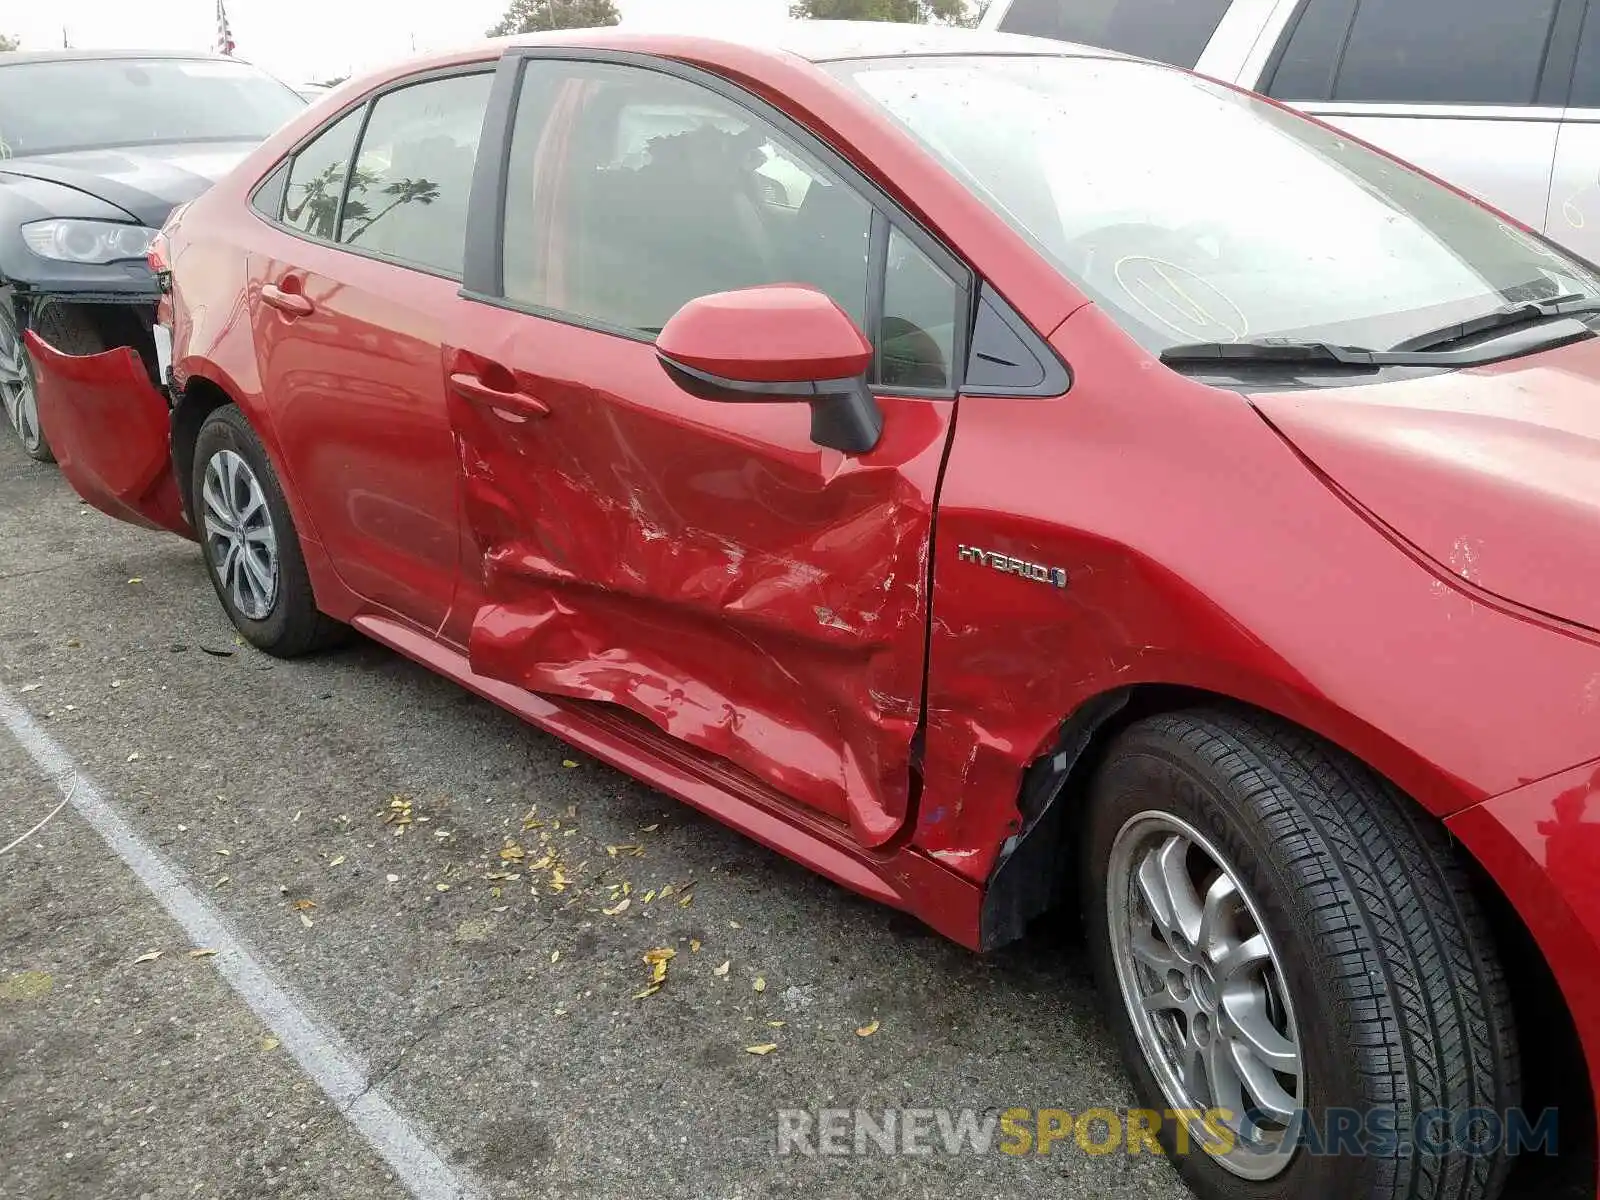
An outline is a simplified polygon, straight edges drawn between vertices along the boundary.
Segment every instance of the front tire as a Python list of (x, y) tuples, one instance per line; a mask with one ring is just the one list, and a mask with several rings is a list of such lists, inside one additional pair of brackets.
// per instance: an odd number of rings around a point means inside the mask
[(10, 296), (0, 294), (0, 404), (25, 451), (36, 461), (47, 463), (54, 462), (54, 456), (38, 417), (36, 378), (32, 363), (16, 321)]
[(208, 414), (199, 431), (194, 452), (190, 507), (214, 590), (236, 628), (253, 646), (276, 657), (293, 658), (337, 642), (344, 628), (318, 611), (297, 534), (278, 477), (251, 426), (237, 407), (228, 404)]
[[(1093, 783), (1081, 865), (1089, 938), (1106, 1010), (1143, 1105), (1160, 1113), (1157, 1136), (1202, 1200), (1305, 1200), (1356, 1196), (1378, 1200), (1494, 1200), (1509, 1162), (1501, 1144), (1460, 1147), (1462, 1136), (1494, 1142), (1518, 1096), (1519, 1072), (1509, 994), (1481, 912), (1441, 830), (1359, 762), (1301, 732), (1273, 720), (1225, 711), (1199, 710), (1151, 717), (1128, 728), (1110, 747)], [(1197, 1119), (1173, 1119), (1179, 1109), (1212, 1113)]]

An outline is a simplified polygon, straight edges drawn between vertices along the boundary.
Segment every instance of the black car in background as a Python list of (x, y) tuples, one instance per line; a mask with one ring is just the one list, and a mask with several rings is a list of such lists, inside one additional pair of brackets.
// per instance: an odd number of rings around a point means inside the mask
[(156, 378), (160, 374), (152, 324), (159, 288), (145, 258), (151, 239), (175, 207), (196, 197), (306, 103), (293, 89), (253, 66), (225, 57), (174, 52), (60, 51), (0, 54), (0, 401), (29, 454), (44, 462), (53, 458), (37, 418), (33, 374), (20, 331), (31, 328), (64, 352), (87, 354), (119, 346), (133, 346)]

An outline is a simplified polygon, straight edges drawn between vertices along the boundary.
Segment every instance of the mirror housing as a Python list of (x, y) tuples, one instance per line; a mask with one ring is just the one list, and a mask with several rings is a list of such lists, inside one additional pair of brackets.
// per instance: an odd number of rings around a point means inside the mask
[(827, 294), (806, 285), (784, 284), (757, 287), (699, 297), (688, 302), (664, 326), (655, 342), (661, 365), (680, 387), (699, 398), (722, 402), (808, 402), (812, 412), (811, 437), (818, 445), (857, 455), (872, 450), (881, 436), (884, 417), (865, 380), (873, 360), (873, 347), (850, 318)]

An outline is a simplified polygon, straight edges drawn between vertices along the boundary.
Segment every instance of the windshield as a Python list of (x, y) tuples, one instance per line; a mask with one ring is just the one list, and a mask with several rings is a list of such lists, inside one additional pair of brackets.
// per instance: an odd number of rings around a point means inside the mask
[(1382, 349), (1512, 304), (1561, 297), (1600, 298), (1597, 273), (1427, 178), (1331, 131), (1263, 101), (1169, 68), (1135, 61), (1090, 58), (973, 56), (834, 63), (833, 69), (882, 106), (1143, 345), (1157, 353), (1176, 345), (1280, 337)]
[(140, 59), (33, 61), (0, 66), (0, 158), (105, 147), (192, 141), (262, 140), (305, 106), (305, 101), (286, 85), (250, 65), (226, 60)]

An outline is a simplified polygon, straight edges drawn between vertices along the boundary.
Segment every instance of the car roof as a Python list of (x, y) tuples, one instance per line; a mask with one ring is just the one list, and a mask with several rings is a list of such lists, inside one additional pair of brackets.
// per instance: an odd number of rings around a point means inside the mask
[(674, 28), (627, 22), (612, 28), (544, 34), (518, 35), (496, 41), (514, 45), (575, 45), (598, 49), (631, 49), (649, 53), (652, 38), (679, 40), (689, 37), (698, 42), (790, 54), (816, 63), (849, 59), (962, 54), (1119, 58), (1127, 56), (1103, 49), (1054, 39), (955, 27), (892, 22), (797, 20), (744, 24), (723, 22), (712, 34), (680, 23)]
[(234, 62), (249, 65), (241, 59), (204, 52), (177, 50), (143, 50), (57, 49), (37, 51), (19, 51), (0, 54), (0, 67), (25, 63), (63, 61), (188, 60)]

